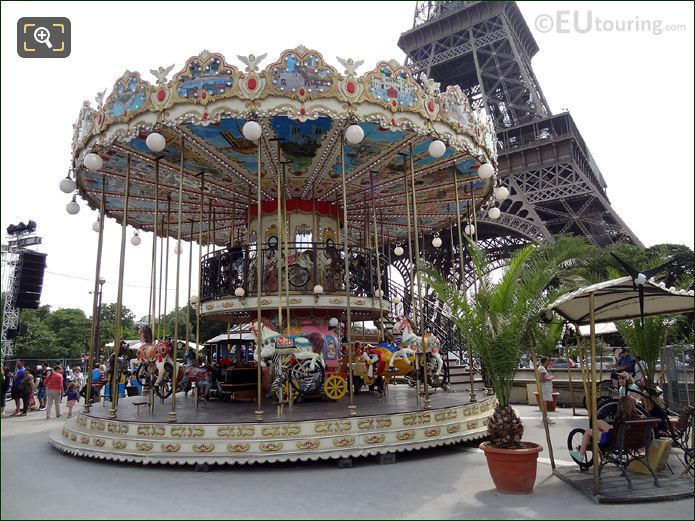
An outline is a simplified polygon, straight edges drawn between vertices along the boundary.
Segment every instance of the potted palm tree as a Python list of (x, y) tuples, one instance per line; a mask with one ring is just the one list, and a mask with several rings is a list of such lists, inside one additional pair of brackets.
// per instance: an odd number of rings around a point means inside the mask
[(581, 257), (587, 246), (581, 238), (563, 237), (539, 246), (530, 245), (516, 252), (509, 261), (500, 279), (496, 283), (487, 269), (488, 264), (485, 254), (470, 241), (468, 245), (476, 280), (472, 295), (463, 292), (439, 272), (427, 271), (426, 279), (443, 305), (450, 310), (457, 327), (469, 340), (473, 349), (488, 369), (498, 402), (488, 425), (489, 441), (479, 445), (486, 455), (490, 472), (498, 492), (513, 494), (530, 494), (535, 481), (537, 456), (543, 447), (534, 443), (522, 441), (523, 431), (522, 422), (509, 403), (514, 379), (522, 352), (537, 345), (548, 335), (539, 319), (542, 312), (558, 293), (568, 289), (559, 287), (558, 276)]

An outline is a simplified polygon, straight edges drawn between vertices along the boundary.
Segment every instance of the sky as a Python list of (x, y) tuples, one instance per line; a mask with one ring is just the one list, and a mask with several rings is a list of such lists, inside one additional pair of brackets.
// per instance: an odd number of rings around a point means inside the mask
[[(3, 2), (1, 29), (1, 223), (3, 234), (8, 225), (33, 219), (44, 242), (38, 250), (49, 254), (41, 303), (57, 308), (81, 308), (91, 317), (97, 238), (91, 227), (97, 215), (84, 204), (78, 216), (67, 215), (65, 206), (71, 198), (58, 189), (58, 183), (67, 174), (71, 158), (72, 127), (83, 103), (107, 87), (109, 92), (125, 70), (137, 71), (154, 84), (150, 69), (174, 64), (177, 72), (188, 58), (205, 49), (224, 54), (229, 62), (244, 70), (236, 55), (269, 53), (264, 65), (276, 59), (283, 50), (301, 45), (320, 51), (328, 63), (342, 70), (335, 56), (365, 59), (364, 72), (382, 59), (403, 62), (405, 56), (396, 45), (400, 33), (412, 27), (415, 2), (59, 2)], [(568, 109), (606, 180), (608, 196), (616, 212), (646, 246), (663, 243), (693, 244), (693, 8), (691, 3), (652, 2), (522, 2), (520, 8), (540, 49), (531, 64), (553, 113)], [(72, 29), (72, 55), (63, 59), (21, 59), (16, 52), (17, 19), (28, 16), (61, 16), (70, 18)], [(140, 317), (147, 313), (152, 234), (142, 234), (143, 240), (138, 248), (127, 243), (123, 303)], [(121, 229), (112, 219), (106, 220), (102, 274), (105, 279), (103, 302), (116, 302)], [(180, 304), (187, 300), (188, 249), (181, 258)], [(168, 310), (175, 300), (175, 279), (169, 277)], [(174, 241), (170, 241), (170, 274), (175, 273)], [(198, 269), (194, 265), (194, 295)]]

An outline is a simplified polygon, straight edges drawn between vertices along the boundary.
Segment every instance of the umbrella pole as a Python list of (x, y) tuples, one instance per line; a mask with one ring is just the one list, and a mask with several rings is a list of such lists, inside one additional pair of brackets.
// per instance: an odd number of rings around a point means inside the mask
[(547, 418), (547, 413), (546, 402), (543, 395), (536, 357), (535, 350), (531, 347), (531, 354), (534, 370), (534, 374), (538, 391), (539, 400), (543, 423), (552, 469), (555, 469), (555, 463), (552, 445)]
[(575, 416), (576, 414), (573, 386), (570, 362), (570, 351), (569, 346), (566, 346), (566, 355), (568, 375), (569, 386), (570, 394), (570, 398), (572, 409), (572, 415)]
[(598, 495), (599, 490), (600, 468), (599, 459), (598, 436), (596, 392), (596, 349), (595, 326), (595, 295), (592, 291), (589, 295), (590, 321), (591, 359), (592, 359), (591, 370), (591, 420), (592, 436), (593, 458), (594, 462), (593, 469), (593, 490), (594, 496)]
[[(580, 368), (582, 376), (582, 384), (585, 398), (584, 401), (588, 406), (590, 398), (590, 396), (588, 387), (587, 383), (588, 379), (588, 369), (584, 363), (586, 356), (584, 349), (581, 342), (581, 336), (579, 332), (579, 325), (575, 323), (575, 327), (577, 334), (577, 343), (579, 352), (580, 364)], [(586, 406), (587, 414), (590, 414), (590, 407)]]

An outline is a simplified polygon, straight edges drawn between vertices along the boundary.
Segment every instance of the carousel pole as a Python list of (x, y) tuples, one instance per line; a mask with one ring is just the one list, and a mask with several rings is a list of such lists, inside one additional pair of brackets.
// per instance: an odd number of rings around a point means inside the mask
[[(281, 172), (278, 170), (277, 181), (277, 229), (278, 241), (276, 247), (276, 257), (277, 279), (276, 288), (278, 296), (278, 331), (283, 332), (282, 300), (282, 272), (281, 253), (283, 245), (282, 241), (283, 233), (283, 218), (281, 200), (282, 202)], [(280, 142), (278, 142), (278, 159), (280, 156)], [(281, 395), (281, 402), (283, 397)]]
[(182, 135), (181, 142), (180, 175), (179, 183), (178, 206), (177, 244), (176, 267), (175, 296), (175, 316), (173, 352), (172, 400), (171, 410), (169, 413), (169, 422), (173, 423), (177, 421), (176, 414), (176, 400), (178, 369), (177, 355), (179, 336), (179, 314), (180, 270), (182, 250), (181, 246), (183, 189), (184, 167), (185, 143), (185, 139)]
[(157, 265), (157, 234), (159, 198), (159, 163), (161, 158), (158, 157), (155, 161), (155, 209), (153, 221), (153, 233), (152, 256), (151, 282), (150, 285), (150, 323), (151, 331), (155, 332), (156, 323), (155, 319), (156, 315), (156, 292), (157, 288), (156, 283)]
[(351, 416), (357, 415), (357, 408), (354, 402), (354, 390), (352, 370), (353, 352), (351, 318), (351, 303), (350, 284), (349, 261), (348, 228), (347, 196), (345, 164), (345, 155), (344, 146), (345, 138), (344, 131), (341, 135), (341, 170), (342, 186), (343, 214), (344, 224), (343, 222), (344, 273), (347, 307), (346, 324), (348, 344), (348, 366), (349, 402), (348, 409)]
[(94, 355), (98, 351), (97, 340), (97, 326), (98, 318), (101, 312), (99, 304), (100, 280), (100, 273), (103, 245), (103, 238), (105, 219), (105, 178), (102, 179), (102, 190), (99, 214), (99, 221), (100, 223), (95, 271), (95, 279), (93, 297), (93, 303), (92, 326), (90, 347), (88, 355), (86, 382), (86, 389), (85, 402), (83, 408), (83, 413), (88, 414), (90, 411), (91, 402), (92, 374), (94, 367)]
[(262, 238), (262, 210), (261, 205), (262, 201), (261, 178), (261, 143), (260, 139), (257, 146), (257, 217), (256, 250), (256, 290), (257, 312), (257, 343), (256, 347), (257, 353), (257, 408), (255, 412), (256, 420), (263, 421), (262, 397), (261, 348), (263, 341), (263, 329), (261, 321), (262, 315), (261, 316), (262, 271), (261, 267), (262, 257), (260, 245)]
[(171, 194), (168, 194), (167, 198), (166, 241), (165, 248), (166, 252), (165, 259), (164, 286), (164, 308), (163, 312), (164, 320), (163, 327), (161, 328), (162, 338), (166, 335), (167, 330), (166, 323), (167, 307), (168, 295), (169, 251), (169, 241), (171, 218)]
[(199, 361), (199, 354), (198, 354), (200, 343), (200, 314), (202, 294), (202, 269), (200, 269), (200, 265), (202, 258), (202, 232), (204, 203), (204, 173), (201, 173), (200, 207), (199, 214), (198, 252), (199, 273), (198, 280), (199, 284), (198, 295), (198, 302), (196, 308), (196, 365)]
[[(409, 267), (410, 289), (410, 302), (411, 314), (413, 318), (413, 324), (417, 318), (415, 302), (414, 277), (415, 279), (412, 251), (411, 227), (410, 198), (408, 186), (407, 163), (407, 154), (398, 153), (403, 156), (404, 187), (406, 202), (407, 232), (408, 236), (408, 255)], [(416, 400), (419, 405), (420, 399), (419, 359), (416, 353), (415, 357), (416, 373)], [(403, 303), (403, 313), (405, 316), (405, 303)]]
[[(411, 184), (413, 203), (413, 214), (415, 242), (416, 270), (418, 274), (418, 301), (420, 330), (422, 341), (422, 355), (425, 355), (425, 337), (424, 318), (422, 292), (422, 286), (420, 278), (420, 250), (418, 240), (419, 229), (418, 228), (418, 221), (416, 197), (414, 168), (413, 157), (413, 146), (411, 142), (409, 145), (410, 152), (409, 157), (410, 162)], [(429, 396), (427, 377), (427, 365), (426, 360), (423, 366), (423, 386), (425, 397), (424, 405), (425, 409), (431, 408), (431, 402)]]
[(370, 183), (372, 195), (372, 207), (374, 236), (374, 243), (376, 259), (377, 283), (377, 287), (380, 293), (378, 294), (379, 310), (379, 339), (382, 343), (384, 340), (383, 309), (381, 305), (383, 293), (382, 284), (379, 244), (379, 240), (374, 195), (373, 171), (370, 170)]
[(122, 308), (125, 258), (126, 246), (126, 234), (128, 213), (129, 195), (129, 186), (131, 166), (131, 157), (129, 153), (127, 156), (127, 165), (124, 194), (124, 201), (122, 219), (121, 242), (117, 296), (115, 324), (114, 347), (114, 367), (112, 367), (113, 376), (111, 386), (111, 408), (108, 414), (108, 418), (116, 418), (117, 405), (118, 399), (118, 383), (119, 377), (118, 362), (120, 347), (120, 343), (122, 339)]
[(160, 234), (159, 255), (160, 258), (159, 263), (159, 283), (157, 289), (158, 296), (157, 313), (157, 330), (152, 332), (154, 336), (153, 339), (155, 340), (160, 337), (160, 332), (162, 328), (162, 299), (163, 279), (164, 267), (163, 263), (165, 250), (164, 245), (164, 215), (162, 217), (160, 230), (162, 234)]
[[(286, 335), (291, 336), (290, 297), (289, 270), (289, 252), (290, 226), (287, 205), (287, 198), (286, 194), (283, 194), (283, 215), (285, 222), (283, 222), (284, 252), (285, 276), (285, 291), (286, 301), (285, 305), (286, 311), (286, 321), (285, 325), (286, 329)], [(281, 161), (282, 171), (283, 186), (286, 185), (286, 165), (289, 162)], [(295, 246), (295, 254), (296, 252), (296, 244)]]
[[(193, 219), (190, 219), (190, 232), (189, 253), (188, 284), (186, 314), (186, 330), (185, 334), (186, 350), (187, 351), (189, 339), (190, 339), (191, 325), (190, 310), (191, 302), (192, 272), (193, 246), (193, 227), (194, 223)], [(196, 367), (198, 362), (197, 345), (196, 347)]]
[(595, 295), (593, 291), (589, 295), (590, 321), (591, 362), (591, 379), (590, 383), (591, 387), (591, 417), (592, 439), (592, 446), (594, 462), (593, 469), (593, 490), (594, 496), (598, 495), (600, 479), (599, 450), (598, 444), (599, 440), (599, 435), (597, 422), (596, 369), (596, 349), (595, 326)]

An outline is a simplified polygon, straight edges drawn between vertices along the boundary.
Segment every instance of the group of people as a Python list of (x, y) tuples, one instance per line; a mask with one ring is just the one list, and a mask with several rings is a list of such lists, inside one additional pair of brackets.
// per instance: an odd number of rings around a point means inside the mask
[[(71, 417), (73, 408), (85, 394), (86, 386), (85, 377), (80, 366), (65, 369), (60, 364), (52, 367), (45, 363), (36, 367), (33, 371), (26, 367), (22, 361), (18, 361), (14, 372), (10, 371), (9, 367), (3, 367), (1, 377), (2, 413), (4, 417), (8, 392), (15, 403), (15, 411), (9, 416), (25, 416), (31, 411), (46, 411), (46, 420), (51, 418), (51, 409), (55, 409), (55, 417), (61, 417), (60, 404), (65, 397), (68, 411), (67, 417)], [(105, 382), (104, 367), (100, 366), (93, 371), (92, 378), (92, 389), (93, 401), (98, 401), (100, 392)]]

